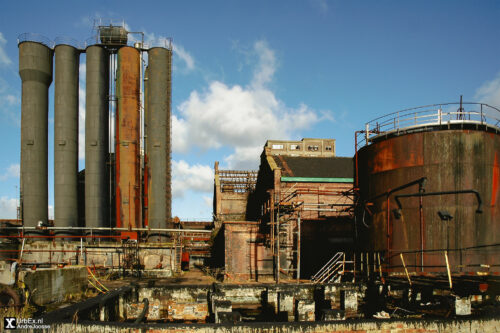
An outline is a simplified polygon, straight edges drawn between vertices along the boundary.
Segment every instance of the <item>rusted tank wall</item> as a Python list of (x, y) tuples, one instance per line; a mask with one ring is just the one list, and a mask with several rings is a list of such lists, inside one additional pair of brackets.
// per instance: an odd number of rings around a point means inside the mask
[(262, 240), (259, 236), (259, 223), (245, 222), (236, 223), (227, 222), (223, 224), (225, 240), (225, 271), (227, 280), (261, 280), (273, 277), (273, 261), (271, 252), (258, 240)]
[[(500, 243), (500, 197), (499, 188), (500, 134), (477, 130), (440, 130), (402, 135), (382, 140), (374, 143), (359, 150), (359, 167), (360, 191), (363, 200), (367, 200), (379, 194), (423, 177), (427, 177), (425, 192), (449, 191), (473, 189), (480, 193), (483, 204), (483, 211), (480, 215), (476, 211), (478, 205), (474, 194), (460, 194), (422, 197), (423, 211), (421, 223), (418, 197), (400, 199), (403, 207), (401, 219), (395, 219), (392, 211), (387, 221), (387, 201), (385, 196), (376, 199), (369, 209), (373, 214), (370, 220), (370, 228), (366, 229), (364, 242), (369, 250), (389, 250), (389, 255), (404, 251), (416, 251), (412, 254), (405, 254), (405, 260), (410, 269), (420, 271), (422, 263), (420, 253), (422, 243), (425, 250), (443, 250), (450, 249), (450, 263), (453, 271), (475, 271), (479, 268), (466, 265), (498, 264), (498, 250), (494, 247), (483, 247)], [(443, 251), (424, 253), (423, 262), (426, 271), (446, 271)], [(418, 192), (418, 186), (413, 186), (391, 195), (389, 199), (389, 211), (397, 208), (393, 197), (398, 194)], [(447, 222), (441, 220), (437, 213), (444, 210), (449, 212), (454, 218)], [(390, 262), (395, 265), (401, 265), (399, 256)], [(423, 225), (423, 239), (419, 236)]]
[(117, 102), (116, 131), (115, 149), (116, 157), (116, 164), (115, 168), (116, 176), (116, 223), (117, 227), (141, 227), (140, 180), (140, 134), (139, 130), (140, 124), (140, 55), (137, 49), (130, 47), (123, 47), (118, 52), (117, 82), (116, 86)]

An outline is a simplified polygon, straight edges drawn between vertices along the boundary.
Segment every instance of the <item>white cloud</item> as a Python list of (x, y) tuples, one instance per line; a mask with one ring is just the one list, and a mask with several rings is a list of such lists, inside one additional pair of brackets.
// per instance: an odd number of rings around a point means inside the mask
[(53, 220), (54, 218), (54, 207), (53, 205), (49, 205), (48, 208), (48, 216), (49, 220)]
[(5, 100), (7, 103), (8, 104), (12, 106), (12, 105), (16, 105), (20, 102), (18, 97), (13, 95), (6, 95), (5, 98)]
[(500, 74), (499, 72), (493, 80), (486, 82), (480, 87), (476, 90), (474, 98), (479, 102), (486, 103), (496, 107), (500, 106)]
[(183, 197), (186, 191), (207, 192), (213, 192), (213, 187), (214, 171), (210, 166), (198, 164), (190, 165), (183, 160), (178, 161), (172, 161), (172, 193), (174, 198), (178, 198)]
[(206, 206), (211, 207), (213, 206), (213, 197), (205, 196), (203, 196), (203, 201)]
[(18, 200), (14, 198), (10, 198), (3, 196), (1, 197), (0, 198), (0, 218), (5, 219), (13, 219), (17, 218), (17, 210)]
[[(479, 87), (476, 91), (474, 97), (477, 102), (485, 103), (497, 108), (500, 108), (500, 73), (498, 73), (496, 77), (492, 80), (486, 82)], [(487, 116), (493, 117), (497, 120), (500, 120), (500, 114), (492, 109), (486, 108), (488, 109), (483, 110)]]
[(259, 61), (258, 65), (254, 71), (254, 76), (252, 82), (252, 86), (258, 89), (261, 88), (272, 80), (273, 77), (276, 70), (277, 64), (276, 58), (273, 50), (271, 50), (265, 41), (257, 41), (254, 45), (254, 50), (259, 56)]
[(277, 67), (277, 61), (274, 53), (264, 41), (259, 41), (254, 44), (253, 53), (258, 56), (258, 62), (248, 86), (235, 85), (229, 86), (219, 81), (212, 81), (206, 90), (201, 92), (193, 91), (187, 100), (181, 103), (178, 107), (181, 116), (173, 116), (173, 150), (177, 152), (187, 152), (189, 148), (195, 146), (205, 149), (218, 148), (224, 146), (228, 146), (234, 149), (235, 153), (224, 158), (230, 167), (242, 167), (246, 165), (255, 168), (258, 164), (260, 152), (266, 140), (271, 139), (289, 139), (293, 133), (308, 128), (320, 119), (332, 117), (329, 111), (324, 111), (322, 116), (304, 104), (300, 104), (297, 108), (290, 107), (276, 97), (273, 91), (266, 87), (272, 80)]
[(173, 44), (174, 55), (177, 55), (186, 65), (187, 70), (192, 71), (190, 70), (194, 70), (195, 66), (195, 62), (193, 56), (189, 53), (180, 45), (176, 43)]
[(0, 175), (0, 180), (2, 181), (11, 178), (19, 178), (20, 176), (20, 165), (18, 164), (11, 164), (6, 170), (3, 174)]
[(7, 42), (2, 33), (0, 31), (0, 65), (8, 65), (12, 64), (12, 62), (10, 58), (8, 56), (5, 50), (5, 45)]
[(263, 149), (263, 143), (261, 146), (243, 147), (235, 147), (235, 152), (224, 159), (226, 163), (231, 169), (242, 170), (257, 170), (259, 166), (260, 160), (260, 155)]
[(327, 1), (328, 0), (310, 0), (313, 6), (317, 8), (320, 12), (324, 14), (328, 12), (328, 8), (329, 8)]
[[(174, 60), (179, 59), (184, 65), (185, 71), (189, 72), (195, 70), (195, 60), (193, 56), (181, 45), (176, 43), (172, 43)], [(167, 38), (162, 36), (158, 36), (153, 33), (145, 33), (145, 43), (147, 47), (160, 46), (165, 47), (170, 46), (170, 40)]]
[(19, 93), (6, 81), (0, 77), (0, 105), (3, 107), (0, 107), (0, 113), (5, 119), (19, 127), (20, 127), (20, 100)]

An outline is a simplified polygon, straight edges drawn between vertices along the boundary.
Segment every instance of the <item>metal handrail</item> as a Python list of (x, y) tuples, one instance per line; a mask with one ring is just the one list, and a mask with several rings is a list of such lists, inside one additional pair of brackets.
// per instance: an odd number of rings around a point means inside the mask
[(82, 49), (84, 48), (82, 44), (82, 43), (75, 39), (67, 36), (60, 36), (55, 38), (54, 43), (55, 46), (62, 45), (68, 45), (74, 47), (78, 49)]
[(342, 253), (338, 252), (315, 274), (311, 277), (311, 280), (314, 280), (320, 276), (328, 268), (331, 263), (337, 259), (337, 257)]
[(339, 262), (339, 260), (343, 257), (344, 253), (342, 252), (337, 252), (317, 273), (312, 277), (311, 278), (312, 281), (316, 281), (323, 282), (322, 280), (324, 276), (331, 272)]
[(343, 263), (339, 261), (336, 262), (336, 263), (328, 273), (319, 280), (319, 283), (330, 282), (333, 280), (336, 275), (336, 273), (340, 271), (342, 267), (342, 272), (343, 270)]
[(34, 42), (42, 44), (52, 49), (54, 46), (54, 42), (48, 38), (43, 35), (36, 33), (23, 33), (19, 35), (17, 39), (18, 45), (23, 42)]
[[(484, 103), (479, 103), (466, 102), (462, 103), (447, 103), (427, 105), (398, 111), (376, 118), (366, 123), (364, 131), (359, 131), (356, 150), (360, 147), (368, 144), (373, 137), (406, 129), (447, 124), (476, 124), (489, 126), (500, 130), (500, 109)], [(465, 110), (464, 105), (472, 109), (473, 110)], [(451, 108), (457, 105), (457, 109)]]
[(156, 228), (143, 228), (105, 227), (45, 227), (41, 228), (35, 227), (20, 226), (18, 227), (1, 227), (0, 230), (37, 230), (41, 231), (48, 230), (78, 230), (101, 231), (130, 231), (134, 232), (136, 231), (163, 232), (186, 233), (192, 232), (199, 233), (211, 233), (211, 230), (191, 229), (178, 229)]

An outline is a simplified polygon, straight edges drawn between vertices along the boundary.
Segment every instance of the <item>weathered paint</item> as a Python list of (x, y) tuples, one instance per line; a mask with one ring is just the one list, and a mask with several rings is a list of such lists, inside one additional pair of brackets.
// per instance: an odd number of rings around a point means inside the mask
[(22, 218), (25, 226), (35, 227), (39, 221), (48, 223), (48, 99), (49, 101), (48, 90), (52, 80), (53, 51), (45, 45), (34, 42), (22, 42), (19, 46), (19, 72), (22, 82), (21, 127), (21, 161), (20, 165), (21, 171)]
[[(54, 122), (54, 215), (55, 225), (59, 227), (78, 227), (78, 195), (77, 191), (78, 173), (78, 146), (79, 70), (79, 59), (80, 51), (70, 45), (57, 45), (55, 49), (55, 69)], [(68, 230), (58, 233), (70, 233)]]
[[(465, 249), (449, 252), (449, 258), (452, 271), (478, 271), (477, 267), (465, 266), (482, 264), (489, 265), (498, 264), (496, 251), (494, 247), (464, 250), (471, 247), (498, 244), (500, 239), (500, 214), (498, 198), (494, 191), (497, 173), (495, 165), (495, 157), (500, 148), (500, 135), (479, 130), (444, 130), (405, 134), (401, 132), (399, 137), (382, 138), (359, 150), (360, 192), (364, 201), (389, 190), (423, 177), (427, 177), (426, 192), (432, 192), (474, 189), (480, 192), (483, 203), (492, 203), (491, 208), (484, 208), (482, 214), (476, 213), (477, 203), (475, 196), (468, 194), (423, 197), (424, 250)], [(401, 198), (403, 207), (401, 219), (395, 219), (391, 211), (397, 207), (394, 201), (394, 195), (418, 192), (418, 186), (413, 186), (391, 195), (388, 202), (385, 196), (376, 199), (369, 209), (372, 213), (370, 229), (365, 229), (364, 237), (360, 241), (368, 250), (386, 251), (388, 234), (390, 255), (403, 251), (415, 251), (411, 254), (405, 254), (405, 261), (411, 271), (420, 271), (421, 257), (419, 252), (421, 248), (420, 229), (419, 198)], [(424, 268), (425, 271), (446, 271), (443, 251), (424, 254), (424, 265), (433, 267)], [(437, 213), (440, 209), (448, 211), (454, 218), (449, 222), (442, 222)], [(402, 265), (398, 256), (388, 264)], [(387, 211), (389, 211), (389, 225), (387, 221)], [(392, 231), (387, 231), (387, 224)]]
[(116, 137), (115, 143), (116, 163), (115, 169), (116, 175), (116, 223), (117, 227), (141, 227), (140, 222), (141, 211), (140, 196), (140, 135), (139, 131), (140, 121), (140, 98), (139, 94), (140, 86), (140, 55), (138, 50), (131, 47), (122, 47), (118, 52), (117, 85), (116, 84), (117, 96)]
[(30, 293), (30, 299), (38, 305), (42, 305), (64, 301), (67, 296), (76, 295), (83, 292), (88, 287), (87, 271), (85, 267), (80, 267), (71, 266), (63, 268), (53, 268), (39, 269), (35, 271), (29, 270), (24, 270), (19, 272), (19, 281), (23, 282)]
[(171, 127), (171, 67), (172, 51), (165, 48), (156, 47), (148, 50), (148, 56), (147, 103), (147, 111), (146, 115), (147, 131), (147, 140), (146, 147), (148, 158), (147, 171), (148, 177), (147, 181), (148, 197), (148, 223), (151, 228), (168, 228), (172, 226), (171, 221)]
[(495, 206), (499, 194), (500, 188), (500, 167), (498, 155), (498, 152), (495, 152), (494, 167), (493, 165), (492, 176), (492, 187), (491, 206)]
[(264, 244), (258, 242), (259, 234), (259, 225), (256, 223), (248, 222), (230, 223), (226, 222), (223, 227), (225, 245), (224, 250), (226, 280), (238, 281), (239, 280), (260, 280), (272, 278), (273, 272), (273, 261), (270, 249), (264, 246)]
[(109, 54), (105, 48), (97, 45), (86, 48), (86, 93), (85, 142), (85, 223), (87, 227), (102, 227), (109, 226), (109, 190), (108, 186), (109, 180), (106, 165), (108, 159), (109, 143), (108, 135), (109, 121)]

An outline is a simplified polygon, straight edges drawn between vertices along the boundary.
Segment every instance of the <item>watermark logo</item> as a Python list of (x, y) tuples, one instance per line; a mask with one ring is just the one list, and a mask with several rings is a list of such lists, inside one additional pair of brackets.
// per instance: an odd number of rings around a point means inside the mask
[(4, 329), (8, 330), (12, 329), (16, 329), (17, 327), (16, 318), (14, 317), (4, 317)]
[(43, 319), (26, 318), (4, 317), (4, 326), (3, 326), (5, 330), (24, 329), (49, 329), (51, 325), (44, 325), (43, 323)]

